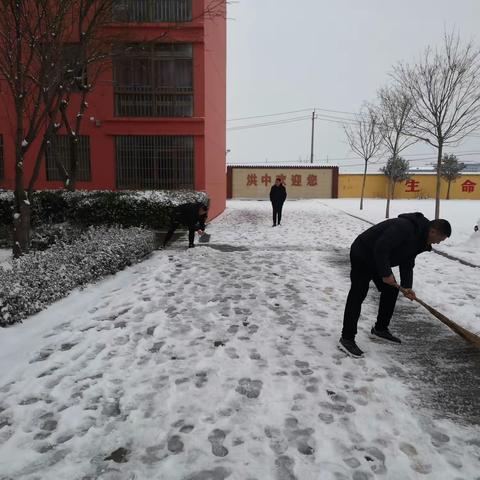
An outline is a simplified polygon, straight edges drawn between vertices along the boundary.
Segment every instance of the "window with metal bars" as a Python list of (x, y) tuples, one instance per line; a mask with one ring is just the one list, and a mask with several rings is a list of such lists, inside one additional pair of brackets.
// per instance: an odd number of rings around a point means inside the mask
[(3, 139), (3, 135), (0, 135), (0, 180), (3, 180), (5, 172), (4, 171), (4, 150)]
[(192, 20), (192, 0), (119, 0), (114, 2), (113, 11), (113, 20), (117, 22), (151, 22), (155, 23), (166, 22), (184, 22)]
[(133, 44), (117, 47), (113, 60), (114, 82), (115, 116), (150, 117), (191, 117), (193, 113), (193, 49), (192, 44), (175, 43), (160, 43), (151, 45)]
[[(64, 166), (67, 172), (71, 172), (72, 166), (72, 158), (70, 142), (68, 135), (55, 135), (52, 139), (46, 151), (46, 176), (48, 181), (62, 181), (63, 177), (58, 167), (58, 163)], [(90, 140), (89, 136), (79, 136), (78, 153), (78, 160), (76, 181), (91, 181), (90, 148)]]
[(194, 188), (194, 136), (116, 136), (116, 183), (118, 189), (162, 189), (173, 190)]

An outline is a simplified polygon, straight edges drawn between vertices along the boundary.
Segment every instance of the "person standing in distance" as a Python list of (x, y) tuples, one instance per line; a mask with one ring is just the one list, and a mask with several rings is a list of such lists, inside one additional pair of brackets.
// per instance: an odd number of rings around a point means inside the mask
[(273, 214), (273, 227), (281, 225), (282, 211), (283, 205), (287, 197), (286, 189), (280, 178), (277, 178), (274, 185), (271, 187), (270, 194), (270, 200), (272, 204)]
[(399, 291), (399, 286), (390, 268), (399, 265), (402, 293), (412, 301), (417, 297), (412, 289), (415, 258), (420, 253), (433, 250), (431, 245), (440, 243), (451, 235), (451, 226), (447, 220), (439, 219), (430, 221), (420, 212), (400, 214), (398, 218), (385, 220), (369, 228), (358, 236), (351, 246), (350, 254), (351, 268), (351, 286), (347, 299), (344, 314), (342, 335), (339, 342), (339, 349), (354, 357), (361, 357), (364, 353), (356, 344), (357, 325), (361, 310), (362, 304), (366, 297), (371, 279), (380, 292), (379, 308), (376, 322), (371, 331), (371, 337), (400, 344), (401, 340), (389, 332), (389, 326), (394, 310)]

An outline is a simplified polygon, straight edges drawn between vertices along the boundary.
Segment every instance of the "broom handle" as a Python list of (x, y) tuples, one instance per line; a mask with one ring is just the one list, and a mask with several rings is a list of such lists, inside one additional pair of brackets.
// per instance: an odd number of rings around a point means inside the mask
[[(463, 338), (476, 346), (480, 348), (480, 337), (467, 330), (456, 323), (417, 297), (415, 297), (415, 301), (421, 305), (433, 315), (452, 330)], [(404, 294), (406, 294), (406, 289), (397, 284), (395, 286)]]

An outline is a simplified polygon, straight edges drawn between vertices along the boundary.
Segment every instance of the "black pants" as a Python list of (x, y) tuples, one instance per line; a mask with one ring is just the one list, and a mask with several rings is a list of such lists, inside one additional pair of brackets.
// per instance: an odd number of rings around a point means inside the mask
[[(164, 248), (165, 247), (172, 237), (175, 231), (180, 225), (180, 224), (176, 222), (172, 222), (166, 235), (163, 244)], [(194, 239), (196, 230), (195, 226), (188, 226), (189, 234), (188, 239), (189, 237), (189, 245), (193, 245), (194, 243)]]
[(347, 297), (344, 315), (343, 324), (342, 337), (348, 339), (354, 339), (357, 332), (357, 327), (358, 321), (361, 311), (362, 304), (368, 293), (370, 281), (373, 281), (380, 292), (380, 299), (378, 313), (375, 328), (379, 330), (384, 330), (388, 327), (393, 314), (398, 294), (398, 289), (387, 284), (385, 284), (375, 271), (359, 257), (358, 252), (353, 244), (350, 252), (351, 268), (350, 278), (351, 280), (351, 287)]
[(283, 203), (272, 203), (273, 213), (273, 225), (276, 225), (281, 223), (282, 213)]

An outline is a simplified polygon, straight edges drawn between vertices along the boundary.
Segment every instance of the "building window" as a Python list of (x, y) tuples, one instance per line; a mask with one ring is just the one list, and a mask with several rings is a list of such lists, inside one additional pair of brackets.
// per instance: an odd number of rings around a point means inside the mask
[[(63, 176), (58, 166), (58, 162), (65, 167), (66, 171), (70, 173), (72, 169), (72, 158), (69, 137), (66, 135), (55, 135), (52, 139), (49, 147), (46, 151), (46, 176), (48, 181), (63, 181)], [(78, 161), (76, 181), (91, 181), (90, 150), (90, 140), (88, 136), (79, 136), (78, 155)]]
[(144, 117), (191, 117), (193, 113), (193, 49), (191, 44), (169, 43), (148, 45), (124, 45), (114, 56), (113, 64), (114, 69), (115, 116)]
[(173, 190), (194, 188), (194, 136), (116, 136), (116, 181), (118, 189), (164, 189)]
[(4, 178), (5, 173), (4, 170), (4, 150), (3, 139), (3, 135), (0, 135), (0, 180), (4, 180), (5, 176)]
[(167, 22), (183, 22), (192, 20), (192, 0), (121, 0), (114, 2), (113, 13), (113, 20), (117, 22), (150, 22), (154, 23)]

